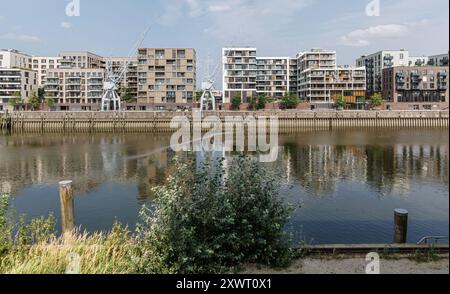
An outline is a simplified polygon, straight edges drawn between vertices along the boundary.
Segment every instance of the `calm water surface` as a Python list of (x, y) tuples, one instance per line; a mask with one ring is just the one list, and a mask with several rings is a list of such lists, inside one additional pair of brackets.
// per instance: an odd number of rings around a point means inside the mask
[[(416, 242), (425, 235), (449, 235), (449, 136), (447, 130), (381, 130), (373, 131), (316, 132), (281, 137), (278, 161), (266, 166), (281, 171), (283, 178), (280, 196), (289, 202), (302, 203), (302, 208), (296, 212), (290, 227), (295, 233), (296, 239), (314, 243), (388, 243), (392, 241), (393, 212), (394, 208), (404, 208), (410, 211), (409, 242)], [(73, 179), (76, 189), (75, 211), (77, 225), (89, 231), (108, 230), (116, 219), (134, 228), (140, 206), (153, 200), (152, 187), (163, 182), (173, 167), (171, 161), (177, 154), (166, 148), (170, 141), (170, 135), (140, 134), (112, 135), (97, 134), (93, 135), (26, 135), (0, 136), (0, 192), (11, 194), (16, 213), (27, 215), (28, 219), (53, 213), (59, 220), (58, 180)]]

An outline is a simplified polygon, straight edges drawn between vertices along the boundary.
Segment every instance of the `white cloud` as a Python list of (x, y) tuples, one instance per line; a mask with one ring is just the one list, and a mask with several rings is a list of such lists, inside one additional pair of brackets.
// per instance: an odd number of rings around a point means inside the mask
[(340, 37), (340, 42), (342, 45), (354, 47), (365, 47), (370, 46), (372, 42), (377, 41), (384, 39), (390, 39), (404, 37), (411, 33), (411, 29), (420, 26), (425, 26), (430, 22), (427, 20), (422, 20), (418, 22), (411, 22), (403, 24), (389, 24), (373, 26), (369, 27), (365, 29), (361, 29), (355, 30), (345, 35)]
[(19, 41), (24, 42), (39, 42), (40, 40), (40, 38), (36, 36), (22, 34), (8, 33), (6, 34), (0, 35), (0, 39), (11, 40)]
[(68, 29), (72, 28), (73, 24), (72, 26), (72, 23), (68, 22), (61, 22), (61, 24), (60, 24), (62, 28)]
[[(264, 31), (266, 29), (273, 29), (278, 23), (285, 23), (291, 20), (299, 10), (313, 1), (311, 0), (279, 0), (275, 1), (269, 0), (173, 0), (161, 2), (164, 8), (163, 12), (158, 18), (158, 23), (167, 26), (173, 26), (185, 15), (192, 18), (196, 18), (201, 17), (208, 18), (210, 28), (209, 32), (230, 39), (229, 34), (234, 35), (239, 31), (243, 30), (247, 31), (246, 35), (250, 35)], [(272, 17), (264, 19), (263, 16)]]
[(212, 5), (208, 7), (208, 11), (213, 12), (222, 12), (227, 11), (231, 9), (231, 7), (227, 5)]
[(268, 34), (276, 35), (280, 37), (279, 30), (292, 23), (296, 17), (300, 17), (299, 12), (313, 1), (309, 0), (288, 0), (266, 1), (260, 0), (256, 1), (252, 0), (223, 0), (219, 1), (204, 1), (205, 10), (210, 14), (210, 29), (209, 34), (213, 36), (223, 43), (227, 43), (227, 45), (237, 45), (241, 44), (252, 45), (256, 45), (257, 41), (265, 40), (264, 36)]

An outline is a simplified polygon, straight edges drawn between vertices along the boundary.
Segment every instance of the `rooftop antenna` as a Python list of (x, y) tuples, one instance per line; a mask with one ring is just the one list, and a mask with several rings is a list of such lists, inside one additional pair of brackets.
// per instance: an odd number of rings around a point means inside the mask
[(121, 99), (118, 93), (118, 89), (121, 83), (128, 71), (128, 67), (131, 60), (134, 55), (138, 49), (142, 44), (150, 29), (150, 25), (144, 32), (139, 40), (130, 52), (128, 56), (125, 60), (121, 68), (115, 73), (113, 66), (113, 62), (110, 58), (106, 63), (106, 67), (105, 78), (103, 85), (103, 93), (101, 107), (101, 111), (105, 112), (114, 111), (121, 111)]

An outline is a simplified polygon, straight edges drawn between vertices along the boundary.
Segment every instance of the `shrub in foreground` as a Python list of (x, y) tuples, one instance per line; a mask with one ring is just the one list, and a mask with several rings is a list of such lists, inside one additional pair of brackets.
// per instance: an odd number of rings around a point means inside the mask
[(290, 242), (284, 232), (284, 228), (289, 219), (292, 210), (282, 202), (277, 193), (277, 177), (254, 160), (241, 158), (232, 161), (229, 169), (225, 169), (222, 162), (205, 164), (194, 173), (195, 164), (177, 162), (177, 169), (169, 178), (166, 185), (155, 188), (156, 204), (150, 208), (144, 208), (141, 213), (141, 221), (138, 227), (139, 248), (142, 250), (137, 269), (146, 273), (217, 273), (228, 272), (246, 263), (255, 263), (273, 266), (283, 266), (288, 264), (291, 257)]

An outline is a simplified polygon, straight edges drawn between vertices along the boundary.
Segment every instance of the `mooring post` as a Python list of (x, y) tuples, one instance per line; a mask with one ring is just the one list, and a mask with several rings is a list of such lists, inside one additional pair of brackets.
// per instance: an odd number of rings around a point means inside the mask
[(397, 244), (404, 244), (407, 242), (408, 220), (408, 211), (404, 209), (395, 209), (394, 212), (395, 217), (394, 232), (394, 243)]
[(74, 192), (72, 184), (72, 181), (61, 181), (59, 184), (60, 197), (61, 209), (61, 218), (62, 232), (63, 234), (71, 232), (75, 228), (74, 217)]

